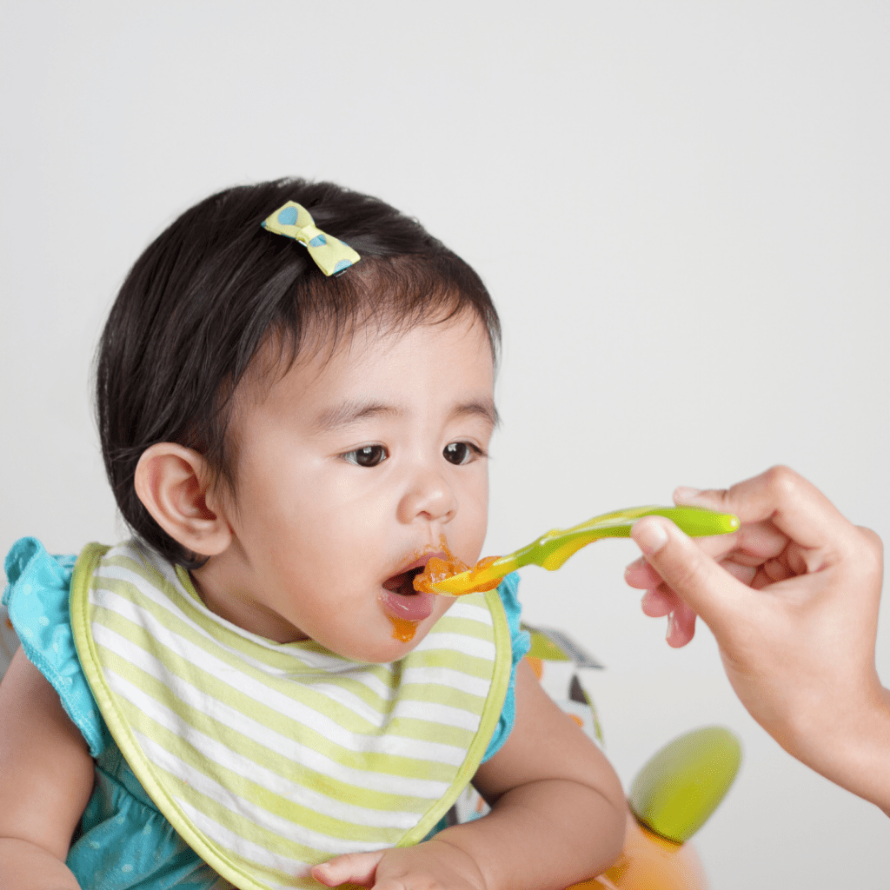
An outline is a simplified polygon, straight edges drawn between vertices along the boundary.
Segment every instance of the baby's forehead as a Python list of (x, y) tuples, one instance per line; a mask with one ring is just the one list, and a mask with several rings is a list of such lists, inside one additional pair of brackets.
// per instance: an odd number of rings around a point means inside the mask
[(311, 410), (316, 407), (327, 416), (344, 416), (341, 404), (397, 407), (401, 400), (410, 401), (425, 391), (429, 396), (465, 393), (473, 400), (493, 404), (494, 356), (485, 324), (471, 312), (465, 311), (453, 317), (430, 320), (407, 327), (370, 322), (335, 336), (319, 331), (306, 338), (300, 350), (274, 339), (263, 346), (254, 365), (238, 387), (237, 400), (243, 406), (265, 404), (269, 410)]
[(436, 333), (443, 331), (457, 331), (460, 339), (467, 337), (485, 341), (484, 356), (494, 361), (494, 347), (484, 321), (471, 309), (464, 308), (456, 314), (444, 314), (413, 320), (373, 318), (351, 323), (339, 329), (331, 329), (321, 325), (314, 325), (301, 332), (299, 340), (290, 332), (272, 331), (258, 349), (240, 383), (255, 384), (259, 390), (268, 389), (292, 371), (301, 369), (305, 376), (322, 376), (327, 371), (383, 363), (396, 356), (398, 344), (407, 339), (422, 340), (427, 350), (454, 348)]

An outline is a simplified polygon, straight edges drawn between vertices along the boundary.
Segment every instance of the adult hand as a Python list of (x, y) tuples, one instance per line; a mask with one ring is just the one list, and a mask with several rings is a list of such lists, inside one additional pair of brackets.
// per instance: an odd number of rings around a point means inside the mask
[(696, 613), (708, 624), (718, 643), (726, 673), (738, 697), (756, 720), (789, 752), (833, 781), (890, 810), (890, 698), (878, 679), (874, 659), (882, 576), (882, 547), (878, 536), (847, 521), (818, 489), (790, 469), (779, 467), (723, 491), (677, 490), (675, 501), (737, 514), (743, 526), (734, 534), (694, 542), (667, 520), (653, 516), (636, 523), (632, 535), (645, 557), (627, 568), (626, 579), (630, 585), (647, 591), (642, 607), (649, 615), (669, 615), (668, 643), (679, 647), (692, 640)]

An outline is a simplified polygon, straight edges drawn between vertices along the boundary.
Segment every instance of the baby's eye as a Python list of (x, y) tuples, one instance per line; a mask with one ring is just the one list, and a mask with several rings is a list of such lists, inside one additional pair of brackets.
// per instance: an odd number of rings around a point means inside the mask
[(341, 455), (346, 461), (361, 467), (370, 468), (377, 466), (389, 457), (387, 449), (381, 445), (369, 445)]
[(467, 442), (454, 442), (448, 444), (443, 451), (443, 456), (451, 463), (457, 465), (464, 465), (480, 457), (484, 456), (484, 452), (477, 446)]

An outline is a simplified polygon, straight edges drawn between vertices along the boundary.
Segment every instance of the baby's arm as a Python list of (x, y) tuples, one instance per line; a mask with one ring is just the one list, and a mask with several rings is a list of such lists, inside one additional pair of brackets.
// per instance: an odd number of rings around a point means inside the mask
[(19, 649), (0, 685), (0, 890), (75, 890), (78, 886), (74, 876), (64, 864), (73, 834), (92, 791), (94, 768), (85, 741), (65, 712), (55, 690)]
[(477, 890), (545, 890), (565, 887), (606, 870), (621, 852), (627, 810), (620, 782), (602, 753), (571, 718), (559, 709), (542, 689), (527, 663), (518, 665), (516, 681), (516, 722), (508, 740), (500, 751), (478, 770), (474, 783), (492, 807), (491, 813), (481, 819), (446, 829), (427, 842), (411, 848), (399, 848), (379, 853), (340, 857), (314, 870), (316, 878), (331, 886), (350, 881), (376, 886), (473, 888)]

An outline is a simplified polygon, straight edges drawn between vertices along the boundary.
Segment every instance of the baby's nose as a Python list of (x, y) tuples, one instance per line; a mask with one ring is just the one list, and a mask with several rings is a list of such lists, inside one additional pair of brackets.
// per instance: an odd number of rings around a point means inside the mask
[(456, 504), (453, 490), (443, 475), (431, 469), (426, 469), (415, 474), (399, 505), (399, 520), (408, 524), (419, 518), (430, 520), (448, 521), (454, 513)]

